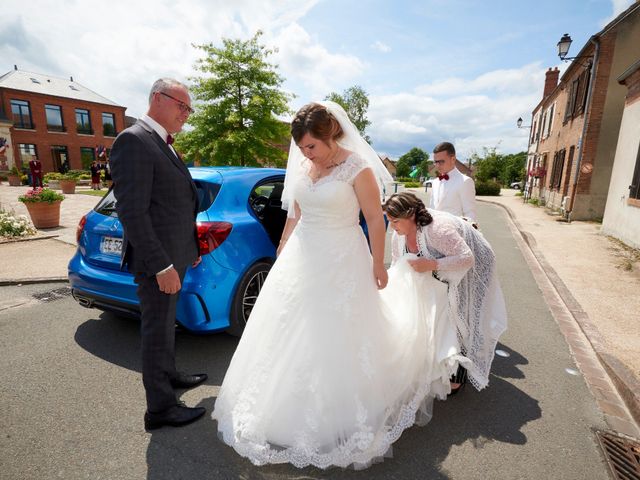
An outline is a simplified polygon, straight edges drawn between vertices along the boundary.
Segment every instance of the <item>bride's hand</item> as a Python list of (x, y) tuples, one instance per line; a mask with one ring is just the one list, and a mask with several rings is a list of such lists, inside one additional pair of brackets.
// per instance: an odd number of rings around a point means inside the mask
[(419, 258), (414, 260), (406, 260), (410, 265), (416, 272), (421, 273), (437, 270), (437, 261), (424, 258)]
[(374, 265), (373, 269), (374, 277), (376, 281), (376, 284), (379, 290), (383, 289), (387, 286), (388, 280), (388, 274), (386, 269), (383, 264), (379, 265)]

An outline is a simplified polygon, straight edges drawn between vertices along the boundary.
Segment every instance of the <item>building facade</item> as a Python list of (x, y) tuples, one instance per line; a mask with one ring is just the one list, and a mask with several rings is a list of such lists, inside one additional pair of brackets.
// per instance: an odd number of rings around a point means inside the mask
[(109, 150), (118, 133), (125, 128), (125, 108), (103, 97), (74, 81), (20, 70), (16, 68), (0, 77), (0, 142), (7, 146), (0, 154), (0, 170), (7, 170), (16, 165), (20, 170), (35, 154), (42, 163), (44, 172), (53, 172), (71, 169), (86, 169), (96, 157), (96, 147), (103, 147)]
[(527, 193), (552, 209), (557, 210), (574, 220), (601, 220), (604, 215), (625, 102), (626, 88), (618, 83), (617, 79), (638, 57), (638, 46), (640, 42), (640, 0), (636, 2), (606, 26), (586, 43), (558, 81), (559, 71), (547, 70), (543, 98), (533, 111), (528, 153), (527, 180)]
[(611, 235), (636, 248), (640, 248), (640, 59), (632, 65), (619, 77), (618, 82), (626, 87), (627, 91), (623, 115), (619, 133), (615, 158), (604, 216), (602, 229), (604, 233)]

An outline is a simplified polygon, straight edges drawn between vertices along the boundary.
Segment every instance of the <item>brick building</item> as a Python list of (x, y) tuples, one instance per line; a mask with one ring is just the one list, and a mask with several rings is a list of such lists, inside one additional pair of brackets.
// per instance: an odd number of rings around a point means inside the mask
[(529, 138), (527, 191), (530, 196), (538, 198), (550, 208), (561, 211), (573, 220), (598, 220), (603, 218), (614, 161), (621, 121), (625, 103), (626, 88), (616, 80), (640, 55), (640, 0), (636, 0), (634, 4), (589, 39), (561, 77), (557, 69), (549, 69), (546, 73), (543, 97), (532, 113), (531, 133)]
[(6, 146), (0, 154), (0, 170), (8, 170), (14, 165), (25, 166), (33, 155), (37, 155), (42, 163), (44, 172), (59, 171), (64, 168), (77, 169), (86, 169), (95, 157), (96, 146), (110, 148), (117, 134), (125, 128), (125, 108), (105, 98), (70, 79), (66, 79), (18, 70), (15, 66), (14, 70), (0, 76), (0, 142)]

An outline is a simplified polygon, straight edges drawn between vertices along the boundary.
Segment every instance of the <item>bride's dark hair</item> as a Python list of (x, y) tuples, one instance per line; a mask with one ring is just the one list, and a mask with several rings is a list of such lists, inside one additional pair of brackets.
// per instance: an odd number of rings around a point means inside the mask
[(413, 192), (400, 192), (392, 195), (383, 205), (383, 210), (390, 216), (394, 218), (412, 218), (418, 226), (424, 226), (428, 225), (434, 220), (421, 200)]
[(323, 105), (316, 103), (309, 103), (301, 108), (297, 113), (291, 124), (291, 133), (295, 142), (298, 143), (306, 133), (327, 143), (330, 138), (336, 141), (344, 135), (343, 131), (339, 123)]

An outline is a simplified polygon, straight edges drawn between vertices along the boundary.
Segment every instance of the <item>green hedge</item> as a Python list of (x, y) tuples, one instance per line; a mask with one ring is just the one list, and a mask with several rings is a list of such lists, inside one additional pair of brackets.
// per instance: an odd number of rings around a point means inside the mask
[(486, 182), (480, 181), (475, 182), (476, 195), (487, 196), (499, 196), (501, 187), (499, 183), (495, 181), (491, 180)]
[(404, 184), (405, 188), (418, 188), (422, 186), (423, 185), (419, 182), (412, 181), (410, 182), (405, 182)]

